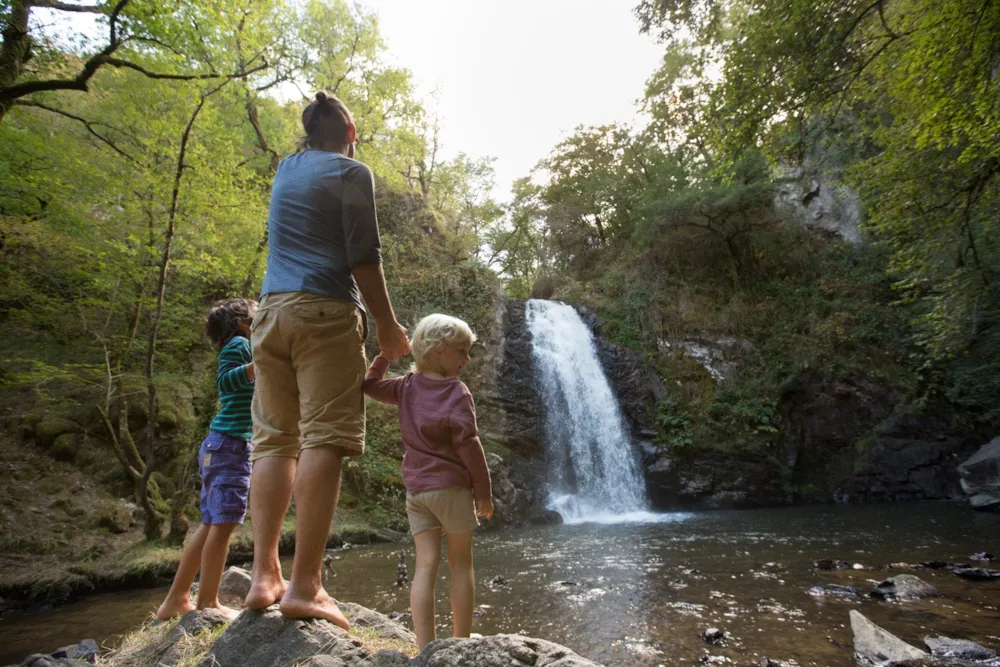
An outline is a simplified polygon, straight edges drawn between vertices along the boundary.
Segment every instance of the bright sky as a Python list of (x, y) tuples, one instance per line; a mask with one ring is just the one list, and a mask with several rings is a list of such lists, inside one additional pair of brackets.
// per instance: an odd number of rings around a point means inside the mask
[(644, 84), (660, 60), (664, 48), (640, 33), (632, 12), (637, 0), (363, 0), (363, 4), (378, 12), (381, 30), (394, 64), (411, 69), (423, 97), (435, 92), (437, 101), (427, 100), (441, 118), (441, 137), (446, 157), (461, 151), (475, 157), (496, 157), (497, 197), (507, 200), (512, 181), (527, 173), (577, 126), (634, 121), (637, 117), (635, 101), (642, 95)]

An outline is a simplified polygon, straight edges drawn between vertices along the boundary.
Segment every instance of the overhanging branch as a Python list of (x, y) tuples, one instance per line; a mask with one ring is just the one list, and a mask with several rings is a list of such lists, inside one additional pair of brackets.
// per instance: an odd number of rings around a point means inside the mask
[(105, 124), (90, 121), (80, 116), (44, 104), (31, 101), (21, 100), (17, 100), (14, 105), (42, 109), (80, 122), (87, 130), (91, 135), (116, 152), (130, 161), (136, 162), (135, 158), (117, 146), (113, 141), (96, 130), (95, 128)]
[(83, 5), (77, 5), (56, 1), (58, 0), (31, 0), (28, 4), (34, 7), (46, 8), (60, 11), (101, 14), (108, 14), (107, 8), (103, 6)]

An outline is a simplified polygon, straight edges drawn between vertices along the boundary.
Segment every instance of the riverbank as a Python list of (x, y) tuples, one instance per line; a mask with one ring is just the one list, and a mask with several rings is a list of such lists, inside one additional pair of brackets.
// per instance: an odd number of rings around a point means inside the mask
[[(0, 488), (0, 521), (3, 528), (0, 540), (0, 612), (35, 604), (54, 605), (94, 594), (127, 589), (160, 586), (170, 582), (183, 550), (164, 541), (144, 541), (136, 506), (115, 496), (72, 464), (53, 459), (32, 444), (0, 436), (0, 466), (6, 482)], [(368, 514), (360, 503), (352, 503), (345, 489), (346, 502), (342, 502), (327, 546), (334, 549), (345, 544), (365, 544), (403, 540), (407, 535), (392, 528), (399, 528), (400, 517)], [(252, 525), (250, 519), (233, 534), (229, 563), (245, 562), (252, 558)], [(294, 514), (290, 513), (282, 527), (281, 552), (290, 554), (294, 548)]]

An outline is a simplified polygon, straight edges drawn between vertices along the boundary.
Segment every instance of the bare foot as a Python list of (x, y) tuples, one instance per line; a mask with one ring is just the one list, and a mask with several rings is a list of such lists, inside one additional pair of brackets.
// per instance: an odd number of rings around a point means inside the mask
[(223, 605), (217, 602), (213, 604), (201, 607), (198, 609), (213, 609), (221, 613), (227, 621), (232, 621), (240, 614), (239, 610)]
[(189, 595), (185, 595), (184, 597), (175, 599), (167, 597), (155, 613), (158, 620), (165, 621), (177, 616), (182, 616), (188, 612), (192, 611), (196, 608)]
[(280, 611), (286, 618), (301, 619), (309, 619), (314, 618), (325, 619), (346, 630), (350, 630), (350, 623), (337, 606), (331, 596), (321, 589), (315, 596), (298, 596), (290, 589), (281, 600)]
[(279, 573), (276, 577), (268, 575), (263, 575), (252, 582), (251, 588), (245, 600), (245, 606), (250, 609), (260, 610), (268, 607), (282, 599), (287, 587), (287, 583)]

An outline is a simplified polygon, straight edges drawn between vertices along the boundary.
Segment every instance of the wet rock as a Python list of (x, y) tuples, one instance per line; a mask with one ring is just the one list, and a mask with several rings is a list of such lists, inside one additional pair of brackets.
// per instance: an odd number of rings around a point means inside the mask
[(993, 560), (993, 555), (987, 552), (979, 552), (981, 553), (974, 554), (969, 557), (971, 561), (983, 561), (988, 562)]
[(87, 661), (91, 663), (95, 662), (100, 650), (95, 640), (91, 639), (86, 639), (77, 644), (63, 647), (52, 653), (52, 657), (57, 658), (64, 658)]
[(970, 662), (983, 661), (988, 661), (997, 657), (996, 653), (972, 641), (959, 639), (952, 639), (944, 637), (925, 637), (924, 641), (930, 650), (933, 657), (939, 660), (954, 660)]
[(968, 495), (971, 505), (978, 510), (1000, 511), (1000, 437), (996, 437), (977, 451), (957, 467), (963, 491)]
[(535, 667), (600, 667), (598, 663), (584, 659), (568, 649), (552, 642), (515, 635), (497, 635), (488, 637), (466, 638), (450, 638), (433, 641), (424, 648), (420, 655), (410, 661), (410, 667), (505, 667), (517, 665), (529, 665)]
[(510, 300), (502, 312), (502, 332), (498, 348), (499, 352), (493, 377), (476, 393), (477, 404), (482, 406), (483, 418), (480, 425), (483, 436), (506, 447), (519, 457), (536, 460), (542, 458), (544, 451), (540, 436), (539, 399), (535, 382), (531, 337), (525, 322), (525, 301)]
[(510, 461), (492, 452), (487, 454), (487, 461), (493, 483), (495, 516), (486, 523), (486, 529), (494, 529), (504, 526), (516, 526), (530, 523), (534, 524), (561, 523), (561, 516), (544, 508), (545, 498), (543, 472), (543, 467), (531, 462), (510, 457)]
[(528, 522), (531, 525), (561, 525), (563, 522), (563, 518), (558, 512), (544, 508), (538, 508), (532, 516), (529, 517)]
[(866, 667), (907, 667), (930, 664), (930, 655), (908, 644), (870, 621), (859, 612), (852, 610), (849, 615), (853, 634), (855, 659), (859, 666)]
[(814, 568), (821, 570), (843, 570), (850, 569), (851, 565), (847, 562), (842, 560), (822, 559), (814, 561)]
[(851, 586), (835, 584), (830, 584), (825, 586), (816, 586), (808, 590), (808, 594), (818, 597), (824, 596), (845, 599), (854, 599), (862, 597), (860, 593), (856, 588)]
[(236, 567), (230, 567), (223, 573), (220, 585), (220, 593), (224, 593), (242, 599), (246, 597), (250, 590), (251, 584), (251, 576), (249, 572), (242, 568)]
[(968, 567), (966, 565), (951, 563), (944, 561), (924, 561), (919, 564), (924, 568), (937, 570), (948, 569), (953, 570), (957, 568)]
[(1000, 579), (1000, 570), (996, 570), (980, 568), (964, 567), (958, 567), (952, 570), (958, 576), (969, 580), (986, 581), (996, 580)]
[(20, 667), (88, 667), (96, 662), (99, 651), (97, 643), (90, 638), (79, 643), (60, 648), (50, 654), (32, 654), (20, 663)]
[(554, 582), (558, 586), (578, 586), (579, 584), (578, 582), (566, 580), (565, 580)]
[(725, 645), (726, 634), (722, 629), (712, 627), (705, 630), (702, 635), (705, 642), (713, 645), (720, 646)]
[(794, 661), (783, 661), (773, 660), (765, 656), (760, 659), (758, 663), (758, 667), (798, 667), (798, 663)]
[(915, 575), (903, 574), (885, 580), (879, 583), (870, 594), (874, 598), (883, 600), (892, 598), (905, 599), (918, 599), (928, 597), (941, 596), (941, 592)]
[(495, 586), (503, 586), (508, 584), (507, 578), (501, 575), (497, 575), (492, 578), (489, 583)]
[(732, 664), (733, 662), (730, 658), (723, 656), (704, 655), (699, 659), (699, 663), (706, 665), (723, 665)]
[(51, 655), (35, 654), (30, 655), (21, 662), (19, 667), (90, 667), (92, 663), (81, 660), (65, 658), (55, 658)]

